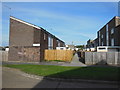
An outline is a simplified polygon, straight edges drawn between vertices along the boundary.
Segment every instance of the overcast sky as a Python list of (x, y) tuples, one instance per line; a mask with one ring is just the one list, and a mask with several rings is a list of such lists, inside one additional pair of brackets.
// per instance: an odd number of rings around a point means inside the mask
[[(97, 35), (97, 31), (101, 28), (111, 19), (118, 14), (118, 3), (116, 2), (48, 2), (29, 2), (23, 3), (19, 2), (5, 2), (7, 3), (3, 3), (2, 10), (2, 16), (3, 20), (2, 25), (2, 34), (3, 46), (8, 45), (9, 43), (9, 17), (10, 15), (20, 19), (31, 23), (41, 27), (45, 29), (49, 32), (56, 36), (62, 40), (65, 41), (66, 44), (72, 44), (73, 41), (74, 45), (86, 44), (86, 41), (89, 39), (95, 39)], [(11, 10), (8, 8), (9, 6), (11, 9)]]

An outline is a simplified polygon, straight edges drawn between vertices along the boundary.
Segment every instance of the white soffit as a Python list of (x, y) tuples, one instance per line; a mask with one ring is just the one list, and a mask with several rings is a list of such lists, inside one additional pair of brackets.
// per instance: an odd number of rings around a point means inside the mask
[(13, 17), (9, 17), (12, 19), (20, 22), (30, 26), (34, 27), (38, 29), (42, 29), (39, 27), (34, 25), (21, 20)]
[(40, 44), (33, 44), (33, 46), (40, 46)]

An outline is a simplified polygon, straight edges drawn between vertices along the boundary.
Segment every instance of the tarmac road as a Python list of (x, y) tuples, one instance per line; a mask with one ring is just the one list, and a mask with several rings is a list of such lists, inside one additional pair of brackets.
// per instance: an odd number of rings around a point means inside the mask
[(5, 88), (56, 88), (54, 89), (61, 88), (118, 88), (118, 85), (116, 84), (112, 85), (114, 84), (102, 83), (93, 83), (91, 82), (92, 83), (88, 82), (70, 82), (60, 81), (48, 80), (41, 77), (41, 79), (39, 76), (39, 79), (31, 77), (29, 77), (22, 74), (24, 73), (21, 73), (21, 71), (14, 69), (3, 67), (2, 76), (2, 87)]

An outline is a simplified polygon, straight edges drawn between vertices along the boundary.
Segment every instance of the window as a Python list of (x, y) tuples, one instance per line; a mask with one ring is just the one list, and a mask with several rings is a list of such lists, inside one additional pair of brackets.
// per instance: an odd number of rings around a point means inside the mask
[(61, 48), (62, 51), (64, 48)]
[(58, 47), (60, 47), (60, 41), (58, 40), (57, 39)]
[(53, 39), (50, 35), (48, 38), (48, 49), (53, 49)]
[(101, 50), (107, 49), (105, 48), (98, 48)]
[(114, 32), (114, 28), (111, 29), (111, 34), (115, 33)]
[(111, 41), (111, 46), (114, 46), (114, 38), (112, 38)]
[(103, 37), (103, 33), (101, 37), (102, 39)]

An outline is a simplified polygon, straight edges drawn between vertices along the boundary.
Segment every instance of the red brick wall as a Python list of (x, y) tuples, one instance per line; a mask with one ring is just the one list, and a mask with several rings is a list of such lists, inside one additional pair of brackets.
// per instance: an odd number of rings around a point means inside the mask
[[(113, 37), (115, 39), (119, 38), (118, 36), (120, 36), (115, 33), (114, 34), (111, 34), (111, 29), (114, 28), (114, 32), (115, 32), (115, 27), (120, 24), (120, 22), (118, 17), (115, 17), (112, 19), (108, 23), (99, 30), (100, 31), (100, 37), (103, 35), (103, 39), (102, 38), (100, 39), (100, 45), (99, 46), (101, 46), (102, 45), (102, 41), (103, 41), (105, 47), (107, 44), (106, 38), (107, 36), (106, 36), (106, 26), (108, 24), (108, 34), (109, 36), (108, 36), (109, 45), (108, 46), (111, 46), (111, 40)], [(116, 40), (115, 40), (115, 44), (116, 44)], [(98, 33), (98, 36), (99, 36), (99, 33)], [(98, 40), (99, 40), (99, 37), (98, 37)], [(116, 38), (117, 37), (117, 38)]]
[(10, 19), (10, 36), (9, 34), (10, 38), (9, 41), (10, 39), (9, 44), (11, 46), (32, 46), (33, 44), (33, 35), (34, 35), (33, 31), (33, 27), (27, 25), (12, 19)]
[(55, 38), (53, 38), (53, 49), (56, 49), (57, 45), (58, 47), (57, 43), (57, 39)]
[(114, 33), (115, 41), (115, 46), (120, 46), (120, 25), (116, 27), (115, 30), (115, 35)]
[(39, 62), (40, 60), (40, 47), (35, 47), (31, 46), (33, 47), (29, 46), (23, 46), (25, 47), (21, 46), (18, 46), (14, 47), (10, 47), (8, 60), (11, 61), (21, 61), (34, 62)]
[(39, 29), (34, 28), (34, 44), (40, 44), (40, 40), (41, 36), (40, 37), (41, 30)]
[[(23, 46), (32, 47), (28, 49), (34, 50), (32, 48), (33, 44), (39, 44), (41, 45), (35, 48), (40, 48), (37, 50), (41, 51), (39, 53), (39, 55), (40, 53), (39, 58), (40, 56), (39, 61), (43, 61), (44, 59), (44, 50), (47, 49), (48, 49), (48, 36), (54, 37), (53, 38), (53, 49), (56, 49), (57, 45), (57, 40), (60, 40), (56, 38), (56, 37), (45, 30), (43, 28), (39, 29), (36, 28), (20, 22), (12, 19), (10, 19), (10, 49), (9, 56), (10, 54), (9, 59), (12, 60), (18, 60), (18, 58), (20, 59), (17, 53), (20, 51), (18, 50), (22, 50), (21, 47), (21, 46), (25, 47)], [(63, 44), (61, 41), (61, 46), (63, 46)], [(16, 48), (11, 46), (17, 46)], [(12, 58), (13, 55), (15, 58)], [(16, 54), (16, 58), (14, 55)], [(30, 54), (29, 52), (26, 53)]]

